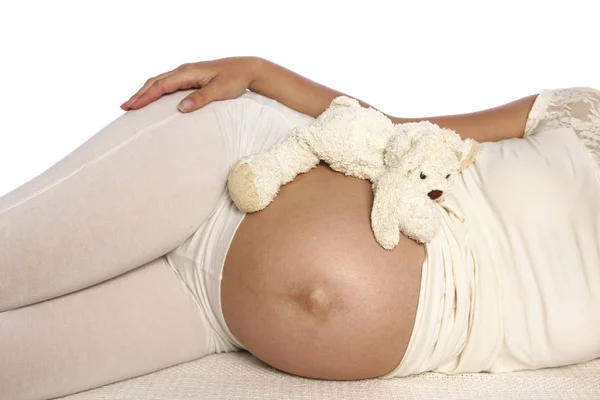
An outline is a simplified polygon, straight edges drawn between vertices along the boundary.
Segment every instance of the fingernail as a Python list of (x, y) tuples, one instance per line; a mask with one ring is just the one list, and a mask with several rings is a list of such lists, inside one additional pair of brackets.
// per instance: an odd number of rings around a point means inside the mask
[(184, 100), (179, 104), (178, 109), (183, 112), (188, 111), (193, 107), (195, 103), (193, 99), (188, 98)]

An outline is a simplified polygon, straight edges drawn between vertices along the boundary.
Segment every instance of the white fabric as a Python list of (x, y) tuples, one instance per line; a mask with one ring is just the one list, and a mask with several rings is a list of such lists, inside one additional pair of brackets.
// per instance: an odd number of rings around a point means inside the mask
[(567, 365), (600, 357), (600, 190), (596, 160), (600, 160), (600, 91), (588, 88), (544, 90), (529, 114), (525, 138), (483, 144), (482, 152), (473, 165), (465, 170), (445, 204), (450, 212), (440, 209), (444, 222), (442, 231), (425, 247), (427, 251), (416, 323), (406, 355), (398, 367), (385, 378), (431, 371), (452, 373), (486, 371), (499, 372)]
[(452, 375), (429, 373), (391, 380), (334, 381), (314, 380), (286, 374), (270, 367), (245, 352), (213, 355), (143, 376), (62, 398), (61, 400), (305, 400), (464, 400), (472, 399), (503, 400), (525, 400), (540, 399), (549, 400), (580, 399), (591, 400), (600, 399), (600, 360), (567, 367), (500, 374), (472, 374)]

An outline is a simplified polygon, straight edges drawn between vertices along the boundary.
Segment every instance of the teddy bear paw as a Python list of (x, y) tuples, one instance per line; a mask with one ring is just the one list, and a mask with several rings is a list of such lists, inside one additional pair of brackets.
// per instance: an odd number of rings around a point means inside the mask
[(400, 239), (400, 229), (396, 226), (394, 227), (390, 227), (378, 229), (373, 229), (376, 240), (383, 248), (387, 250), (391, 250), (396, 247), (399, 243)]
[(424, 220), (419, 220), (417, 217), (409, 222), (405, 221), (401, 225), (401, 229), (404, 234), (408, 237), (420, 243), (427, 243), (431, 241), (436, 234), (439, 228), (439, 221), (435, 218)]
[[(272, 185), (269, 179), (264, 179), (265, 173), (261, 175), (260, 167), (257, 174), (256, 167), (251, 159), (242, 159), (235, 164), (229, 174), (227, 185), (230, 197), (236, 205), (241, 211), (249, 213), (259, 211), (263, 209), (272, 202), (279, 188), (274, 181)], [(255, 176), (263, 176), (263, 180), (257, 181)]]
[(262, 209), (260, 202), (258, 190), (256, 186), (254, 174), (250, 165), (241, 161), (236, 163), (230, 172), (227, 183), (230, 197), (238, 208), (242, 211), (247, 212), (254, 212)]

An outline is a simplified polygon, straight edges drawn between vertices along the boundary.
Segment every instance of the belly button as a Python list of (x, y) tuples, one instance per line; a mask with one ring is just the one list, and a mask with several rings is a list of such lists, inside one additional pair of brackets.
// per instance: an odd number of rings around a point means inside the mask
[(323, 287), (314, 287), (303, 291), (295, 296), (295, 299), (302, 309), (311, 315), (321, 320), (326, 321), (330, 315), (331, 309), (331, 300), (329, 295)]

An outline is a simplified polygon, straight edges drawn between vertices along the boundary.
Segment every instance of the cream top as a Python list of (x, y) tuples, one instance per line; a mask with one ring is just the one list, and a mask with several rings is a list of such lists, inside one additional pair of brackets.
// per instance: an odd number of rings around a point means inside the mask
[(457, 178), (455, 190), (446, 197), (445, 208), (439, 208), (444, 222), (437, 236), (427, 245), (416, 322), (406, 354), (397, 368), (383, 379), (429, 371), (452, 373), (485, 371), (496, 372), (557, 366), (586, 361), (600, 357), (600, 119), (600, 91), (588, 88), (542, 90), (528, 117), (524, 138), (482, 143), (482, 151), (475, 162)]

